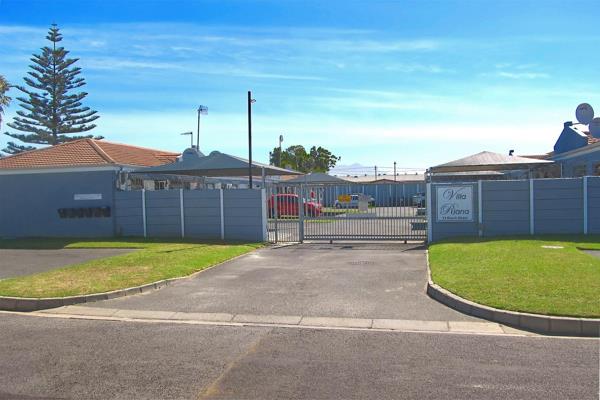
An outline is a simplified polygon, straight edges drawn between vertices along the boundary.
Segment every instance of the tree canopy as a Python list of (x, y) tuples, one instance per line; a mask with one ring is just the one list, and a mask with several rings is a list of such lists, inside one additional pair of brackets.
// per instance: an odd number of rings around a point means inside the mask
[[(62, 36), (57, 25), (52, 25), (45, 39), (51, 42), (51, 46), (46, 46), (41, 49), (41, 54), (32, 54), (30, 70), (24, 80), (26, 86), (16, 86), (25, 96), (17, 97), (21, 108), (8, 126), (16, 130), (27, 134), (5, 132), (5, 134), (24, 143), (53, 145), (82, 138), (89, 138), (94, 136), (68, 136), (72, 134), (89, 131), (97, 127), (92, 122), (99, 118), (97, 112), (82, 104), (83, 99), (87, 96), (86, 92), (75, 91), (86, 84), (84, 78), (80, 77), (81, 68), (72, 66), (79, 60), (75, 58), (68, 58), (69, 51), (62, 47), (56, 45), (62, 40)], [(4, 151), (12, 154), (35, 148), (10, 142)]]
[(290, 168), (304, 173), (317, 172), (328, 172), (341, 159), (328, 150), (320, 146), (312, 146), (308, 152), (303, 145), (293, 145), (284, 150), (280, 153), (279, 147), (275, 147), (270, 154), (270, 164), (284, 168)]

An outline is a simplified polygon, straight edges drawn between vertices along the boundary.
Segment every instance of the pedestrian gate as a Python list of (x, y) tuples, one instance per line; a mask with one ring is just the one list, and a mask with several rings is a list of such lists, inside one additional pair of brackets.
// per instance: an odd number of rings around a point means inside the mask
[(337, 184), (303, 185), (288, 185), (281, 183), (268, 187), (266, 203), (268, 219), (268, 237), (270, 242), (301, 242), (305, 240), (417, 240), (421, 241), (427, 239), (427, 229), (425, 191), (425, 184), (408, 183), (400, 184), (359, 184), (341, 185)]

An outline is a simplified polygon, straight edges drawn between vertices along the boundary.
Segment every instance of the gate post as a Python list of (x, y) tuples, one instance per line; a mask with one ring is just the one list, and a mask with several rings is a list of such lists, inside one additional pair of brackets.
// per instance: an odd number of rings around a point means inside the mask
[[(271, 188), (268, 202), (272, 199), (273, 205), (273, 210), (271, 218), (274, 218), (274, 225), (275, 233), (274, 242), (278, 244), (278, 222), (279, 216), (278, 205), (279, 199), (278, 194), (279, 191), (278, 186), (273, 185)], [(270, 207), (268, 212), (271, 213)]]
[(432, 215), (433, 217), (432, 202), (432, 192), (431, 183), (426, 183), (426, 204), (427, 226), (427, 237), (428, 243), (431, 243), (433, 239), (433, 220)]
[(303, 244), (304, 238), (304, 187), (301, 183), (300, 188), (298, 200), (298, 213), (299, 233), (299, 242)]

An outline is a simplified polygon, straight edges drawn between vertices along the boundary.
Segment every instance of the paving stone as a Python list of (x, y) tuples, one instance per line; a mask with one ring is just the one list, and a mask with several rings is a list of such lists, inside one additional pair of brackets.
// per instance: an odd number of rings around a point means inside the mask
[(257, 323), (280, 324), (296, 325), (299, 324), (302, 317), (300, 316), (292, 316), (270, 315), (258, 315), (244, 314), (240, 314), (233, 317), (233, 322)]
[(499, 324), (493, 323), (481, 322), (459, 321), (448, 321), (450, 332), (460, 332), (483, 333), (505, 333), (502, 329)]
[(506, 333), (509, 334), (514, 334), (530, 336), (535, 334), (532, 333), (528, 331), (525, 331), (513, 328), (509, 326), (504, 325), (500, 325), (502, 330)]
[(170, 319), (181, 320), (208, 321), (209, 322), (231, 322), (234, 316), (235, 315), (226, 313), (194, 313), (176, 312)]
[(409, 320), (383, 319), (374, 319), (373, 322), (372, 328), (377, 329), (407, 330), (422, 331), (448, 331), (448, 325), (447, 321), (431, 321)]
[(342, 327), (369, 328), (372, 326), (373, 320), (369, 319), (357, 318), (346, 318), (324, 317), (303, 317), (301, 321), (300, 320), (300, 325), (307, 326)]
[(104, 316), (108, 317), (113, 315), (118, 311), (117, 309), (107, 308), (90, 307), (82, 306), (67, 306), (58, 308), (54, 309), (41, 311), (45, 313), (64, 314), (79, 315), (98, 316)]

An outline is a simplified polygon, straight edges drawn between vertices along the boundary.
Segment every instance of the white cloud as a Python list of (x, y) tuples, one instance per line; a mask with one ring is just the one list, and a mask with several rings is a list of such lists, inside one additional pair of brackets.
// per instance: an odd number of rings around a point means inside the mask
[(496, 76), (513, 79), (545, 79), (551, 77), (547, 73), (531, 72), (511, 72), (501, 71), (496, 74)]

